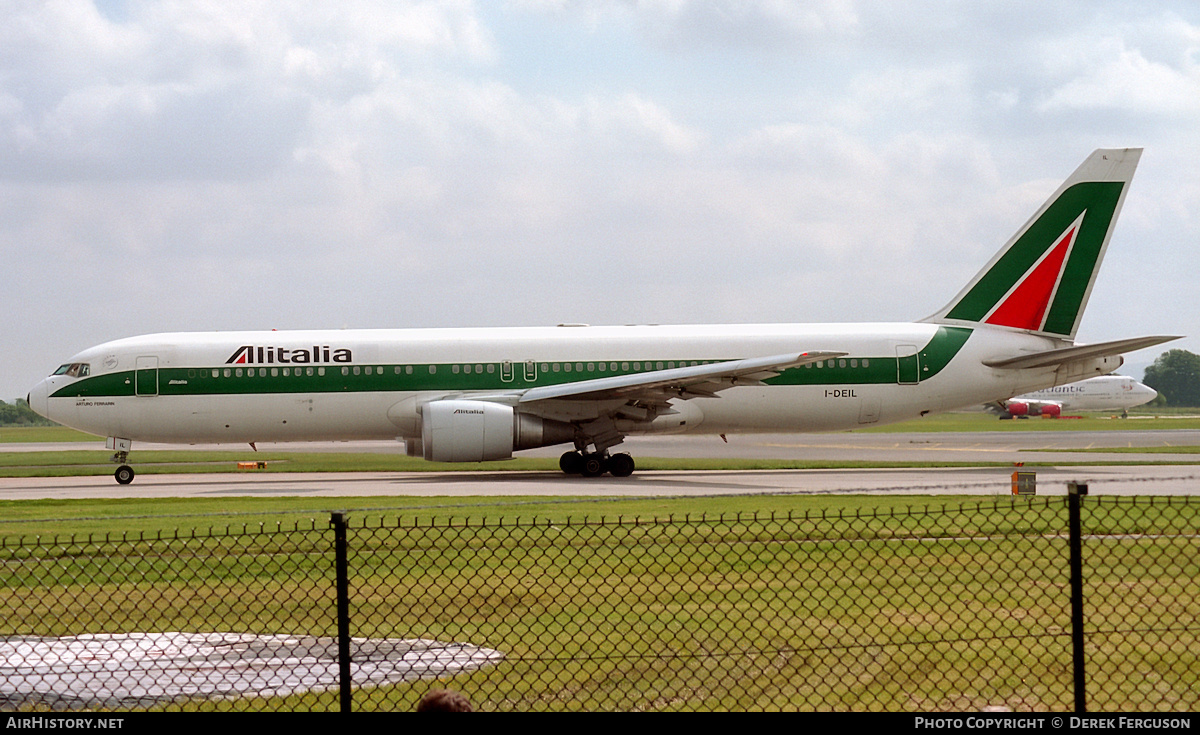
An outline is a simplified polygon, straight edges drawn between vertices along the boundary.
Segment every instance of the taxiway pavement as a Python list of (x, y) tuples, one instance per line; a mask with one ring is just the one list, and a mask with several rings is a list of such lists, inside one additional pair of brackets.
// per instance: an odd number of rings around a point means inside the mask
[[(554, 472), (448, 472), (267, 474), (250, 471), (245, 474), (139, 475), (131, 486), (118, 486), (110, 476), (0, 479), (0, 499), (65, 498), (276, 496), (663, 496), (780, 493), (846, 493), (958, 495), (1011, 495), (1011, 475), (1017, 463), (1098, 463), (1087, 466), (1028, 467), (1037, 473), (1038, 495), (1064, 494), (1067, 481), (1088, 482), (1092, 493), (1178, 495), (1200, 493), (1200, 465), (1102, 465), (1106, 462), (1154, 461), (1198, 462), (1200, 455), (1099, 453), (1077, 451), (1102, 447), (1163, 447), (1200, 445), (1200, 430), (1146, 431), (1127, 429), (1113, 431), (1088, 431), (757, 435), (731, 436), (727, 443), (716, 437), (633, 437), (619, 448), (636, 456), (856, 460), (883, 462), (1001, 462), (1009, 466), (994, 467), (745, 471), (638, 471), (630, 478), (578, 478)], [(403, 452), (402, 445), (385, 442), (344, 442), (322, 444), (260, 445), (260, 449)], [(55, 449), (103, 447), (100, 443), (49, 445)], [(41, 445), (9, 445), (0, 451), (31, 450)], [(137, 450), (168, 448), (164, 445), (141, 444), (134, 448), (134, 467)], [(534, 454), (557, 457), (562, 448), (548, 448)], [(248, 461), (255, 454), (246, 447)]]

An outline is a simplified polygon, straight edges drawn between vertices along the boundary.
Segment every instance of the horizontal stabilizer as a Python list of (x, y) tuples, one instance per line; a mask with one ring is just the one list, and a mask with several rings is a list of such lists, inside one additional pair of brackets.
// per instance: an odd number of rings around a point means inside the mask
[(1002, 369), (1024, 369), (1052, 367), (1071, 362), (1119, 355), (1181, 338), (1177, 336), (1148, 336), (1142, 337), (1056, 349), (1008, 358), (983, 361), (987, 367)]

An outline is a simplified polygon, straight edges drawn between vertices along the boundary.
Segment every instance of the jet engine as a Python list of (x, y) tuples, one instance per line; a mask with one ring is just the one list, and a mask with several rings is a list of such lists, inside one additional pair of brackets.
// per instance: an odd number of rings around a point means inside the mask
[[(1027, 403), (1019, 402), (1010, 402), (1005, 405), (1007, 412), (1013, 416), (1023, 416), (1030, 415), (1030, 407)], [(1034, 413), (1036, 416), (1036, 411)]]
[(1057, 404), (1031, 404), (1023, 402), (1010, 402), (1006, 404), (1005, 409), (1010, 416), (1036, 416), (1040, 415), (1044, 417), (1058, 418), (1061, 414), (1061, 406)]
[(519, 412), (507, 405), (475, 400), (437, 400), (421, 406), (422, 451), (425, 460), (447, 462), (465, 462), (510, 459), (514, 451), (574, 441), (575, 429), (571, 424), (542, 418)]

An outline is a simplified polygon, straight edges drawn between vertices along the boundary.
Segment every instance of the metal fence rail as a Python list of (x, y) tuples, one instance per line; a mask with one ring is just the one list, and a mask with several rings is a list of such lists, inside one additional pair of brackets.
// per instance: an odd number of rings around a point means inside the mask
[(503, 519), (409, 522), (334, 514), (329, 527), (257, 528), (155, 536), (9, 541), (0, 546), (0, 708), (409, 709), (433, 686), (456, 688), (480, 710), (798, 710), (958, 711), (1000, 707), (1016, 710), (1192, 711), (1200, 708), (1200, 503), (1189, 498), (1083, 498), (1076, 540), (1081, 622), (1073, 623), (1069, 502), (1060, 496), (874, 513), (520, 521)]

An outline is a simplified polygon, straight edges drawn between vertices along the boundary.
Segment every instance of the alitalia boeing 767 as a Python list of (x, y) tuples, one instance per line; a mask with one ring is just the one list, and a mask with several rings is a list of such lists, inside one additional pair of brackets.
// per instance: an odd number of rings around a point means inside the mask
[(1113, 371), (1123, 363), (1120, 354), (1175, 339), (1158, 335), (1089, 345), (1075, 344), (1075, 335), (1141, 152), (1140, 148), (1095, 151), (954, 299), (938, 312), (918, 322), (870, 324), (784, 324), (223, 332), (156, 334), (113, 341), (81, 351), (31, 390), (28, 403), (39, 415), (109, 439), (120, 484), (131, 482), (135, 473), (126, 463), (132, 442), (239, 443), (401, 438), (409, 454), (435, 461), (458, 462), (508, 459), (518, 450), (561, 444), (573, 444), (559, 462), (567, 474), (628, 476), (635, 468), (630, 454), (611, 452), (630, 434), (833, 431), (898, 421), (988, 402)]

